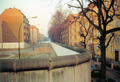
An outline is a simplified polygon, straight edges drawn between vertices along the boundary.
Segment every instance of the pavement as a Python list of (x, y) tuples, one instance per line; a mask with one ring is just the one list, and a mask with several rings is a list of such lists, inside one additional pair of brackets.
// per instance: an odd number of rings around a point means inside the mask
[(57, 55), (58, 56), (65, 56), (70, 55), (81, 54), (77, 52), (66, 48), (56, 44), (52, 42), (50, 42), (50, 43)]

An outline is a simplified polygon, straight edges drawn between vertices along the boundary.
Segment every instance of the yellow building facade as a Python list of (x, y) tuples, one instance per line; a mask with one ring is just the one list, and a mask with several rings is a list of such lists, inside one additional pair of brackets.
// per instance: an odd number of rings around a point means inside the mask
[(30, 28), (30, 43), (33, 43), (31, 44), (36, 43), (37, 43), (39, 39), (39, 32), (38, 28), (34, 25), (31, 25)]
[[(106, 49), (106, 57), (110, 59), (112, 59), (116, 61), (120, 61), (120, 31), (116, 31), (118, 32), (114, 32), (114, 35), (111, 40), (108, 47)], [(120, 24), (119, 26), (120, 22), (120, 19), (114, 16), (113, 21), (111, 22), (107, 25), (107, 29), (105, 30), (109, 30), (115, 28), (120, 28)], [(98, 47), (99, 43), (100, 44), (99, 40), (95, 40), (94, 43), (95, 44), (94, 49), (94, 53), (98, 55), (101, 55), (100, 49)], [(117, 6), (120, 5), (120, 1), (118, 0), (116, 0), (114, 4), (114, 6), (116, 14), (120, 14), (120, 7)], [(100, 34), (98, 30), (96, 29), (94, 29), (94, 37), (96, 37), (100, 36)], [(110, 33), (106, 35), (106, 46), (109, 39), (112, 35), (112, 33)], [(110, 6), (109, 5), (111, 2), (111, 0), (107, 0), (109, 1), (107, 2), (108, 1), (104, 2), (106, 6)], [(95, 6), (94, 9), (95, 10), (97, 11), (97, 9)], [(95, 18), (94, 21), (97, 21), (97, 18)], [(109, 13), (110, 16), (112, 13)]]
[[(86, 38), (86, 48), (92, 51), (97, 55), (101, 55), (101, 52), (99, 46), (100, 43), (98, 39), (96, 38), (101, 36), (99, 31), (92, 25), (89, 22), (85, 17), (83, 17), (82, 13), (78, 13), (80, 14), (71, 14), (68, 16), (69, 20), (68, 19), (69, 25), (68, 24), (69, 30), (68, 28), (69, 32), (69, 45), (72, 46), (78, 46), (83, 48), (82, 44), (81, 46), (80, 43), (82, 41), (84, 41), (84, 38), (79, 35), (81, 34), (85, 34), (86, 36), (86, 33), (84, 27), (85, 25), (85, 27), (89, 33), (88, 34)], [(111, 40), (110, 44), (109, 45), (106, 49), (106, 57), (112, 59), (116, 61), (120, 61), (120, 33), (119, 33), (120, 31), (114, 32), (115, 35), (114, 36)], [(110, 22), (107, 26), (107, 30), (114, 28), (120, 28), (120, 19), (116, 17), (114, 17), (112, 22)], [(93, 23), (97, 26), (98, 26), (98, 18), (94, 12), (90, 11), (89, 10), (86, 14)], [(120, 0), (116, 0), (114, 4), (115, 10), (117, 14), (120, 14), (120, 7), (117, 5), (120, 5)], [(91, 3), (91, 4), (88, 5), (88, 9), (89, 8), (97, 12), (98, 12), (98, 8)], [(111, 2), (111, 0), (109, 0), (107, 1), (103, 3), (105, 4), (107, 8)], [(109, 33), (106, 37), (106, 46), (107, 44), (107, 43), (111, 35), (111, 33)], [(82, 25), (79, 22), (77, 21), (81, 21)], [(109, 11), (109, 15), (111, 14)], [(104, 15), (106, 14), (104, 13), (103, 13)], [(103, 9), (102, 11), (104, 11)]]
[[(26, 36), (28, 36), (28, 31), (25, 30), (26, 27), (30, 28), (28, 26), (24, 26), (26, 25), (25, 22), (22, 21), (26, 20), (26, 18), (23, 13), (19, 10), (15, 8), (8, 8), (10, 9), (6, 9), (1, 13), (0, 18), (0, 30), (1, 34), (0, 37), (1, 35), (1, 40), (2, 46), (0, 46), (0, 48), (8, 49), (9, 48), (18, 48), (18, 35), (20, 35), (20, 48), (24, 48), (25, 42), (24, 42), (26, 38)], [(20, 34), (19, 31), (19, 27), (20, 29)], [(28, 23), (27, 24), (30, 22), (27, 20)], [(27, 34), (25, 34), (26, 32)]]
[(79, 21), (79, 14), (70, 14), (69, 17), (69, 45), (72, 46), (78, 46), (78, 45), (80, 41), (80, 37), (79, 32), (80, 34)]

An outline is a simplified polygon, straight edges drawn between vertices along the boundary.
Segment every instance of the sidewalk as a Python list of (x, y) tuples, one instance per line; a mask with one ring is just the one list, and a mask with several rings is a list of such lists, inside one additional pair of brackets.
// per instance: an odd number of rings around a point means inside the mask
[(50, 42), (50, 43), (57, 55), (58, 56), (65, 56), (70, 55), (81, 54), (77, 52), (66, 48), (58, 45), (52, 42)]

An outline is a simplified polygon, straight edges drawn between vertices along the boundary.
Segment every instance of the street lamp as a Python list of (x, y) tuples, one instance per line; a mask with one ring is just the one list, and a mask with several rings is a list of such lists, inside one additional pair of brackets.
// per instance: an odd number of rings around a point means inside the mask
[[(39, 42), (40, 42), (39, 45), (40, 47), (42, 39), (42, 34), (40, 32), (40, 36), (39, 39), (40, 37)], [(39, 29), (42, 31), (44, 29)]]
[(2, 32), (2, 25), (4, 21), (5, 20), (2, 20), (1, 25), (1, 41), (2, 53), (3, 56), (3, 38), (2, 35), (3, 37)]
[[(20, 58), (20, 29), (22, 25), (25, 21), (25, 19), (20, 25), (18, 33), (18, 44), (19, 56), (19, 60)], [(33, 17), (31, 17), (27, 19), (33, 18), (37, 18), (37, 16)]]

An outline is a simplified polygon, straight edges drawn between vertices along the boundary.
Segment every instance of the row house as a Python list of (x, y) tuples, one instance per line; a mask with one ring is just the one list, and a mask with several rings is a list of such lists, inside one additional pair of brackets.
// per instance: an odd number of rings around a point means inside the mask
[(81, 39), (80, 36), (80, 26), (79, 22), (80, 18), (80, 14), (70, 14), (64, 21), (62, 24), (62, 33), (61, 31), (62, 39), (62, 43), (67, 45), (74, 46), (79, 46), (79, 43)]
[[(67, 17), (65, 21), (68, 21), (64, 24), (66, 24), (66, 26), (65, 25), (61, 25), (65, 28), (66, 27), (67, 29), (68, 30), (64, 29), (63, 30), (61, 34), (62, 34), (62, 39), (65, 45), (66, 44), (72, 46), (78, 46), (83, 48), (81, 41), (82, 43), (84, 40), (84, 38), (80, 35), (82, 34), (86, 35), (87, 33), (88, 31), (88, 35), (86, 37), (86, 48), (94, 52), (95, 54), (100, 55), (101, 53), (99, 47), (100, 42), (99, 41), (98, 39), (94, 39), (96, 38), (100, 36), (101, 36), (99, 31), (93, 27), (85, 17), (84, 18), (81, 11), (79, 14), (71, 14)], [(120, 35), (119, 31), (113, 33), (116, 35), (111, 39), (111, 41), (109, 45), (106, 49), (106, 57), (113, 60), (118, 61), (120, 61)], [(120, 19), (118, 17), (114, 17), (112, 22), (110, 22), (107, 26), (107, 30), (114, 28), (118, 28), (120, 27), (119, 23), (120, 25)], [(95, 13), (91, 12), (92, 11), (87, 11), (86, 14), (94, 24), (98, 25), (98, 19)], [(120, 14), (120, 13), (119, 9), (120, 10), (118, 5), (120, 5), (120, 1), (118, 0), (116, 0), (114, 4), (114, 5), (116, 12), (116, 13)], [(95, 7), (92, 3), (88, 5), (88, 9), (89, 8), (97, 12), (98, 12), (98, 10), (96, 6)], [(111, 0), (107, 0), (109, 1), (104, 2), (106, 6), (110, 6), (109, 5), (111, 2)], [(109, 33), (106, 38), (106, 42), (108, 39), (113, 34)], [(108, 13), (111, 14), (113, 13)], [(87, 32), (86, 31), (87, 29)]]
[(37, 27), (37, 42), (39, 42), (39, 29)]
[[(120, 61), (120, 47), (119, 40), (120, 38), (119, 33), (120, 35), (119, 31), (115, 32), (114, 31), (114, 36), (111, 40), (111, 43), (110, 41), (109, 45), (106, 49), (106, 57), (113, 60), (118, 61)], [(90, 33), (91, 38), (90, 39), (90, 44), (91, 42), (94, 44), (90, 45), (89, 45), (89, 49), (92, 50), (95, 54), (100, 55), (101, 55), (100, 48), (98, 47), (100, 43), (98, 39), (94, 39), (96, 38), (100, 36), (101, 36), (99, 31), (97, 29), (93, 28), (92, 29), (89, 33), (93, 32), (92, 33), (92, 37)], [(118, 17), (114, 17), (112, 22), (111, 22), (107, 25), (107, 29), (105, 30), (109, 30), (114, 28), (118, 28), (120, 27), (119, 22), (120, 24), (120, 19)], [(90, 19), (94, 24), (98, 25), (98, 19), (95, 13), (89, 11), (88, 13), (87, 11), (87, 14)], [(114, 4), (115, 10), (117, 14), (120, 14), (119, 7), (118, 5), (120, 5), (120, 1), (118, 0), (116, 0)], [(97, 12), (98, 12), (98, 11), (97, 7), (92, 4), (89, 4), (88, 7)], [(110, 34), (107, 34), (106, 39), (106, 45), (109, 39), (112, 35), (112, 33), (108, 33)], [(109, 1), (104, 2), (106, 7), (110, 5), (109, 4), (111, 3), (111, 0), (107, 0)], [(111, 13), (113, 12), (109, 12), (109, 15), (113, 14)], [(104, 13), (103, 13), (104, 15), (106, 14)], [(92, 46), (92, 49), (90, 49), (91, 48)], [(90, 14), (90, 18), (89, 16)]]
[[(106, 57), (109, 59), (111, 59), (115, 61), (120, 61), (120, 32), (119, 34), (120, 31), (116, 31), (118, 32), (114, 32), (114, 36), (111, 40), (108, 47), (106, 49)], [(114, 17), (112, 22), (111, 22), (107, 25), (107, 29), (105, 30), (109, 30), (115, 28), (120, 28), (120, 24), (119, 26), (120, 22), (120, 18), (116, 17)], [(116, 14), (120, 14), (120, 7), (117, 5), (120, 5), (120, 0), (116, 0), (114, 4), (114, 6)], [(99, 41), (97, 41), (93, 43), (97, 45), (93, 47), (95, 47), (95, 54), (100, 55), (101, 53), (100, 54), (100, 49), (97, 47), (99, 43)], [(108, 33), (110, 34), (107, 34), (106, 39), (107, 43), (109, 39), (112, 35), (112, 33)], [(98, 32), (95, 28), (94, 35), (99, 36), (101, 36), (99, 32)], [(106, 6), (110, 6), (109, 5), (111, 2), (111, 0), (107, 0), (109, 1), (104, 2)], [(111, 13), (113, 12), (109, 12), (109, 15), (113, 14)], [(95, 7), (94, 8), (96, 11)]]
[(33, 44), (38, 42), (39, 38), (39, 32), (38, 28), (34, 25), (31, 25), (30, 28), (30, 43)]
[(61, 40), (60, 42), (67, 45), (73, 46), (77, 46), (77, 43), (79, 43), (79, 31), (78, 33), (79, 28), (76, 29), (76, 27), (79, 27), (78, 23), (79, 25), (79, 22), (77, 22), (76, 17), (77, 19), (79, 14), (70, 14), (64, 21), (61, 25), (61, 30), (62, 28), (60, 39), (61, 37), (60, 41)]
[[(29, 40), (29, 22), (23, 13), (19, 10), (15, 8), (8, 8), (10, 9), (6, 9), (1, 13), (0, 18), (0, 34), (1, 32), (0, 37), (0, 41), (1, 45), (0, 43), (0, 48), (6, 49), (11, 48), (18, 48), (18, 39), (19, 39), (18, 37), (18, 32), (20, 27), (20, 35), (19, 33), (20, 37), (20, 48), (24, 48), (25, 46), (25, 42), (28, 42)], [(24, 21), (26, 22), (23, 22)]]
[(25, 42), (29, 42), (30, 40), (30, 29), (29, 31), (30, 27), (29, 21), (24, 14), (23, 14), (25, 22), (23, 23), (24, 33), (24, 40)]
[(70, 14), (69, 17), (69, 24), (70, 22), (69, 29), (69, 45), (73, 46), (77, 46), (79, 42), (80, 37), (79, 34), (79, 14)]

